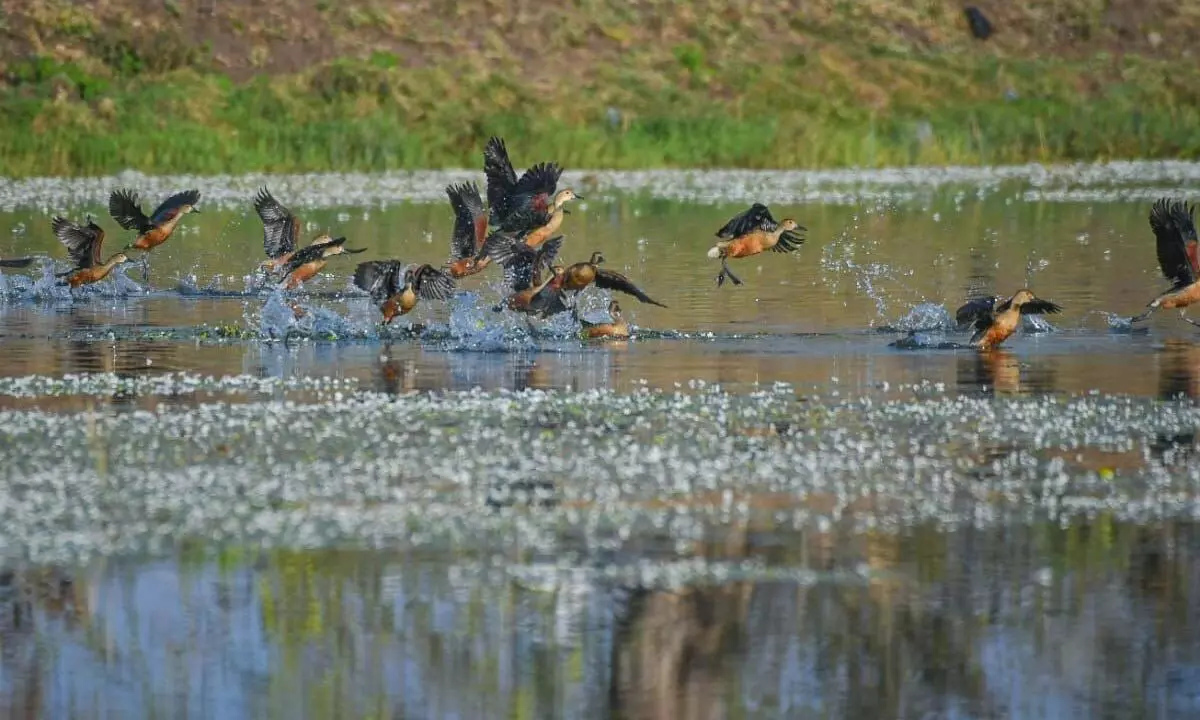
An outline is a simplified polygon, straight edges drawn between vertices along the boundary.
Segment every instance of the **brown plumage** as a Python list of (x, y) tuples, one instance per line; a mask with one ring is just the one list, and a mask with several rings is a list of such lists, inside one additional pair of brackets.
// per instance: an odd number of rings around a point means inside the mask
[(605, 338), (618, 339), (627, 339), (631, 336), (628, 323), (623, 319), (619, 303), (614, 299), (609, 302), (608, 310), (611, 320), (605, 323), (595, 323), (582, 319), (576, 311), (576, 318), (582, 327), (582, 335), (588, 339), (601, 339)]
[(767, 206), (756, 202), (747, 210), (732, 219), (715, 234), (722, 239), (708, 251), (708, 258), (721, 259), (722, 269), (717, 278), (718, 287), (722, 286), (726, 277), (736, 285), (744, 284), (728, 268), (727, 259), (748, 257), (770, 250), (777, 252), (794, 252), (805, 240), (799, 233), (807, 230), (790, 218), (776, 223)]
[(479, 273), (490, 264), (492, 258), (485, 256), (479, 257), (488, 233), (488, 216), (485, 211), (478, 187), (473, 183), (464, 183), (460, 185), (450, 185), (445, 189), (455, 214), (455, 221), (451, 239), (451, 263), (447, 266), (451, 277), (459, 278)]
[(135, 240), (123, 249), (127, 250), (132, 248), (147, 251), (162, 244), (171, 236), (182, 217), (190, 212), (199, 212), (195, 206), (200, 198), (199, 190), (189, 190), (177, 193), (169, 197), (158, 206), (150, 216), (146, 215), (141, 207), (139, 197), (135, 191), (127, 189), (119, 189), (112, 192), (109, 199), (109, 213), (123, 229), (137, 232)]
[(1179, 309), (1181, 318), (1194, 325), (1200, 324), (1185, 316), (1185, 308), (1200, 300), (1200, 266), (1197, 259), (1198, 238), (1194, 220), (1194, 207), (1184, 203), (1163, 198), (1153, 204), (1148, 221), (1155, 237), (1157, 259), (1164, 277), (1172, 282), (1172, 287), (1149, 304), (1146, 312), (1129, 319), (1133, 322), (1143, 321), (1159, 308)]
[[(530, 167), (518, 180), (502, 139), (494, 137), (489, 140), (484, 152), (484, 169), (488, 182), (487, 190), (492, 226), (518, 237), (531, 247), (538, 247), (556, 233), (568, 212), (564, 206), (568, 202), (582, 198), (569, 188), (557, 191), (557, 183), (563, 171), (556, 163), (541, 163)], [(486, 257), (481, 250), (479, 258)]]
[(551, 288), (552, 283), (560, 276), (554, 272), (544, 277), (542, 272), (549, 270), (562, 245), (562, 235), (550, 239), (537, 248), (533, 248), (506, 233), (494, 233), (488, 240), (491, 245), (492, 256), (505, 270), (505, 279), (511, 290), (504, 305), (515, 311), (542, 316), (552, 315), (567, 310), (561, 288)]
[(52, 220), (53, 233), (66, 248), (73, 268), (55, 276), (61, 278), (72, 288), (102, 280), (117, 266), (128, 261), (127, 255), (123, 252), (116, 253), (106, 261), (101, 262), (101, 250), (105, 235), (104, 230), (95, 223), (89, 215), (86, 227), (76, 224), (62, 217), (55, 216)]
[(328, 262), (328, 258), (341, 254), (352, 254), (364, 252), (366, 248), (352, 249), (345, 247), (346, 237), (339, 237), (328, 242), (310, 245), (294, 253), (289, 261), (284, 267), (284, 279), (282, 284), (284, 289), (289, 290), (294, 289), (314, 276), (322, 270)]
[[(263, 239), (264, 251), (268, 259), (259, 265), (260, 270), (270, 273), (277, 272), (286, 266), (298, 250), (301, 223), (298, 217), (275, 199), (264, 186), (258, 190), (254, 202), (254, 207), (263, 225)], [(333, 240), (329, 235), (324, 233), (314, 237), (308, 247), (327, 244)]]
[(561, 284), (561, 290), (578, 292), (591, 285), (604, 289), (619, 291), (634, 296), (641, 302), (666, 307), (665, 305), (651, 298), (638, 288), (625, 276), (614, 271), (609, 271), (598, 266), (605, 261), (601, 252), (594, 252), (589, 261), (570, 265), (563, 269)]
[(383, 315), (383, 323), (388, 325), (395, 317), (409, 313), (416, 306), (419, 299), (434, 300), (448, 300), (453, 294), (456, 285), (450, 275), (427, 264), (405, 264), (398, 260), (361, 262), (355, 269), (354, 285), (369, 293)]
[(969, 324), (975, 331), (969, 343), (982, 350), (993, 348), (1001, 344), (1014, 333), (1019, 326), (1022, 315), (1035, 314), (1058, 314), (1062, 308), (1055, 303), (1037, 298), (1029, 289), (1021, 289), (1010, 298), (994, 297), (983, 297), (970, 300), (956, 311), (956, 321), (961, 326)]

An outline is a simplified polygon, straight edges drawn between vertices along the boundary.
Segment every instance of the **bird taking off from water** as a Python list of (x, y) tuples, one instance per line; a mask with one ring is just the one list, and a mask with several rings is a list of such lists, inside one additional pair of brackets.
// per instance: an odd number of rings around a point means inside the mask
[(799, 233), (807, 230), (790, 218), (777, 223), (766, 206), (756, 202), (747, 210), (732, 219), (715, 234), (722, 239), (708, 251), (708, 258), (721, 260), (722, 268), (716, 279), (719, 288), (727, 278), (736, 285), (743, 285), (742, 281), (731, 272), (727, 264), (728, 258), (740, 258), (753, 256), (768, 250), (785, 253), (796, 251), (805, 240)]
[(1011, 298), (995, 297), (983, 297), (970, 300), (956, 311), (956, 320), (959, 325), (971, 324), (975, 331), (969, 343), (982, 350), (988, 350), (1001, 344), (1014, 333), (1020, 324), (1022, 315), (1059, 313), (1062, 309), (1058, 304), (1037, 298), (1029, 289), (1020, 289)]
[(1186, 316), (1185, 309), (1200, 300), (1200, 266), (1197, 261), (1197, 233), (1194, 221), (1194, 207), (1184, 203), (1163, 198), (1153, 204), (1149, 217), (1149, 223), (1155, 238), (1157, 259), (1163, 276), (1173, 284), (1169, 290), (1152, 301), (1145, 312), (1129, 319), (1131, 323), (1146, 320), (1158, 308), (1179, 309), (1181, 318), (1194, 325), (1200, 324)]
[(101, 250), (105, 235), (104, 231), (89, 215), (86, 227), (57, 216), (52, 219), (52, 227), (55, 235), (67, 249), (69, 257), (74, 267), (67, 271), (56, 275), (72, 288), (102, 280), (117, 266), (129, 261), (125, 252), (118, 252), (106, 261), (101, 261)]

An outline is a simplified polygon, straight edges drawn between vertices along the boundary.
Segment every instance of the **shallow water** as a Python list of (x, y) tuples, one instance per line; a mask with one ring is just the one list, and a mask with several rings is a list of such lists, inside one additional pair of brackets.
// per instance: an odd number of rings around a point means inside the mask
[[(98, 214), (112, 253), (126, 240), (101, 208), (107, 188), (128, 181), (154, 195), (185, 184), (205, 191), (204, 210), (151, 256), (149, 283), (133, 265), (119, 278), (73, 296), (47, 282), (48, 265), (0, 277), (0, 481), (8, 488), (0, 502), (0, 703), (6, 717), (609, 717), (1059, 717), (1184, 717), (1200, 714), (1200, 633), (1190, 592), (1198, 546), (1200, 331), (1166, 311), (1135, 330), (1124, 321), (1164, 288), (1145, 215), (1158, 195), (1189, 197), (1200, 187), (1200, 164), (1150, 163), (1106, 166), (815, 173), (572, 173), (565, 178), (587, 196), (566, 220), (565, 261), (585, 260), (594, 249), (668, 309), (618, 296), (636, 331), (631, 342), (582, 344), (567, 316), (535, 326), (496, 311), (498, 273), (467, 278), (450, 304), (426, 304), (387, 331), (347, 278), (358, 259), (445, 260), (451, 217), (440, 188), (470, 173), (0, 182), (0, 255), (65, 256), (49, 232), (50, 213)], [(328, 227), (369, 252), (332, 262), (296, 299), (308, 314), (298, 322), (280, 295), (255, 289), (250, 271), (261, 258), (261, 228), (246, 198), (264, 180), (309, 223), (306, 236)], [(746, 286), (715, 288), (716, 264), (704, 257), (714, 230), (753, 197), (809, 228), (801, 252), (734, 261)], [(939, 347), (967, 341), (950, 317), (969, 293), (1010, 293), (1024, 285), (1065, 307), (989, 355)], [(606, 294), (590, 290), (579, 299), (585, 314), (602, 317)]]

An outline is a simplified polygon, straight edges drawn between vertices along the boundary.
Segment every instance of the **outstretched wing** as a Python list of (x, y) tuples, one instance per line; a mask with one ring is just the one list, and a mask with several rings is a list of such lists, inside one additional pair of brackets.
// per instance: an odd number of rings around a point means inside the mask
[(749, 209), (731, 219), (716, 233), (717, 237), (724, 239), (733, 239), (758, 230), (773, 232), (778, 226), (766, 205), (759, 203), (754, 203)]
[(355, 269), (353, 281), (356, 286), (368, 293), (376, 303), (382, 303), (400, 290), (399, 281), (405, 267), (399, 260), (384, 260), (382, 261), (371, 261), (360, 263)]
[(956, 311), (955, 318), (957, 324), (960, 328), (964, 326), (969, 325), (978, 331), (989, 327), (994, 320), (996, 309), (996, 304), (1001, 298), (993, 296), (970, 299)]
[[(788, 253), (796, 251), (804, 242), (806, 238), (797, 231), (784, 231), (780, 236), (776, 244), (771, 247), (772, 252)], [(802, 226), (798, 226), (796, 230), (801, 231), (807, 230)]]
[(513, 231), (529, 230), (546, 224), (550, 218), (549, 209), (563, 170), (554, 163), (540, 163), (530, 168), (519, 180), (506, 202), (506, 211), (501, 223), (502, 228)]
[(295, 250), (298, 241), (300, 226), (298, 219), (291, 211), (280, 203), (263, 186), (255, 197), (254, 206), (264, 226), (264, 234), (263, 238), (265, 255), (270, 258), (277, 258)]
[(430, 300), (446, 300), (453, 296), (455, 283), (451, 276), (427, 264), (423, 264), (413, 269), (412, 285), (419, 298)]
[(153, 225), (141, 208), (139, 197), (136, 191), (123, 188), (112, 191), (110, 195), (108, 207), (111, 216), (122, 228), (142, 233), (153, 229)]
[(193, 189), (177, 193), (169, 197), (156, 208), (149, 220), (155, 225), (159, 225), (175, 217), (184, 206), (195, 206), (199, 201), (201, 193), (197, 190)]
[(598, 268), (593, 284), (600, 288), (619, 291), (634, 296), (642, 302), (663, 307), (668, 307), (652, 299), (636, 286), (625, 276), (614, 271)]
[(1177, 201), (1173, 202), (1163, 197), (1153, 205), (1149, 218), (1150, 225), (1156, 239), (1157, 258), (1163, 275), (1172, 282), (1176, 289), (1192, 284), (1200, 273), (1196, 264), (1196, 249), (1197, 237), (1193, 217), (1194, 208)]
[(1028, 301), (1021, 305), (1020, 310), (1021, 314), (1055, 314), (1061, 312), (1062, 308), (1055, 303), (1038, 298)]
[(86, 227), (74, 223), (60, 216), (52, 218), (52, 227), (55, 235), (66, 248), (70, 259), (76, 268), (90, 268), (101, 263), (100, 257), (100, 250), (104, 237), (104, 230), (90, 220)]
[(510, 160), (503, 140), (498, 137), (491, 137), (484, 149), (484, 172), (487, 179), (487, 198), (491, 214), (491, 224), (499, 226), (507, 211), (507, 199), (515, 188), (518, 180)]
[(453, 258), (457, 260), (473, 256), (482, 245), (488, 222), (478, 187), (473, 183), (464, 183), (460, 185), (450, 185), (445, 189), (455, 214), (455, 221), (451, 241), (451, 250)]

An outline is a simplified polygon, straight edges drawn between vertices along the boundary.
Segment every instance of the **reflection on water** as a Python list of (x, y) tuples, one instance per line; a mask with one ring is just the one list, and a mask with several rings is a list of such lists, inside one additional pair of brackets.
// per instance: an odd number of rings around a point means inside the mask
[[(899, 535), (839, 530), (786, 535), (742, 529), (680, 551), (708, 562), (709, 575), (679, 584), (635, 587), (608, 580), (588, 567), (498, 563), (354, 551), (274, 552), (228, 549), (215, 556), (187, 552), (162, 561), (103, 563), (81, 569), (9, 571), (0, 581), (0, 705), (6, 717), (671, 717), (1181, 717), (1200, 713), (1200, 605), (1196, 601), (1198, 529), (1187, 523), (1135, 528), (1098, 518), (1095, 522), (988, 530), (915, 527)], [(754, 579), (771, 569), (791, 568), (793, 579)]]

